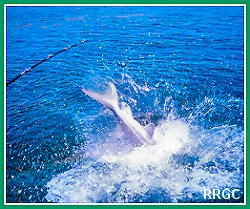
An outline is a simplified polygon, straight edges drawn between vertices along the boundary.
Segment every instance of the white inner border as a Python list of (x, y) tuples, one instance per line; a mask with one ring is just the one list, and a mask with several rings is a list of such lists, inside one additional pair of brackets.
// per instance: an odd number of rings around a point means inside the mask
[(34, 6), (40, 6), (44, 7), (49, 6), (53, 7), (58, 6), (62, 6), (66, 7), (71, 6), (93, 6), (91, 7), (100, 6), (107, 6), (105, 7), (120, 6), (124, 7), (133, 6), (145, 6), (152, 7), (157, 6), (155, 7), (166, 6), (164, 7), (173, 6), (179, 7), (188, 6), (205, 6), (218, 7), (222, 6), (233, 7), (244, 7), (244, 203), (7, 203), (6, 200), (6, 85), (4, 88), (4, 205), (129, 205), (187, 205), (246, 205), (246, 162), (246, 104), (246, 4), (4, 4), (4, 82), (6, 82), (6, 17), (6, 7), (17, 6), (27, 6), (25, 7)]

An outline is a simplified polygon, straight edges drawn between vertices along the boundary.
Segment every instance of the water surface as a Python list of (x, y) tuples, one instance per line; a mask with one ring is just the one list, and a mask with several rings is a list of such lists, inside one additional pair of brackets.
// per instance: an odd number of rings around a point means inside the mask
[[(18, 80), (7, 88), (6, 121), (7, 202), (157, 202), (209, 202), (202, 197), (204, 188), (233, 189), (240, 189), (240, 199), (217, 199), (210, 202), (242, 202), (244, 193), (244, 38), (243, 7), (79, 7), (8, 7), (6, 17), (7, 27), (6, 76), (8, 82), (22, 71), (55, 52), (84, 39), (85, 43), (55, 57), (44, 63)], [(131, 152), (118, 154), (103, 151), (103, 144), (109, 145), (109, 140), (117, 124), (117, 120), (112, 112), (83, 94), (80, 90), (81, 87), (103, 92), (110, 81), (116, 85), (121, 100), (129, 104), (136, 120), (145, 125), (152, 122), (156, 125), (156, 136), (159, 146), (134, 148)]]

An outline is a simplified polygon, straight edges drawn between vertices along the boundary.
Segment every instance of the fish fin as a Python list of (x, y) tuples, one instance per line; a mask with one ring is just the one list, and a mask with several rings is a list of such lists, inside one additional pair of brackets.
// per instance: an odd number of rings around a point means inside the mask
[(145, 126), (144, 127), (144, 128), (146, 131), (149, 138), (152, 138), (154, 133), (155, 125), (152, 123), (150, 123)]
[(126, 114), (132, 117), (133, 117), (132, 114), (131, 108), (130, 107), (127, 103), (123, 102), (121, 104), (121, 108), (120, 109)]
[(118, 108), (118, 96), (116, 88), (114, 84), (110, 82), (108, 84), (108, 90), (103, 94), (99, 93), (89, 90), (88, 90), (84, 88), (81, 89), (85, 94), (103, 105), (108, 107), (114, 110), (114, 109)]

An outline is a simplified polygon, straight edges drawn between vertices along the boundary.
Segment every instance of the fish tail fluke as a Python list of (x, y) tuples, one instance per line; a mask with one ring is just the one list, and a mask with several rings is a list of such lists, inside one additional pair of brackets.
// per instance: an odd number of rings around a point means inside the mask
[(81, 89), (85, 94), (103, 105), (108, 107), (114, 110), (117, 108), (118, 108), (118, 96), (116, 88), (114, 84), (110, 82), (108, 84), (109, 86), (107, 92), (103, 94), (99, 93), (89, 90), (88, 90), (84, 88)]

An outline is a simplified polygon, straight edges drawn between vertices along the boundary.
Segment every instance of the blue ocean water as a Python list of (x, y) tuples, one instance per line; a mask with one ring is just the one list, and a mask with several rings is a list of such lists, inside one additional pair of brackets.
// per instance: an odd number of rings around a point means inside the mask
[[(227, 7), (131, 7), (12, 7), (8, 6), (6, 17), (6, 78), (8, 82), (25, 69), (35, 64), (49, 55), (80, 41), (85, 40), (84, 44), (60, 54), (39, 66), (9, 86), (6, 92), (6, 202), (154, 202), (174, 203), (193, 202), (242, 202), (244, 193), (244, 10), (241, 6)], [(153, 122), (156, 126), (155, 136), (160, 146), (135, 148), (129, 153), (104, 153), (103, 145), (107, 145), (117, 123), (116, 117), (111, 111), (84, 95), (80, 90), (81, 87), (98, 91), (105, 91), (106, 84), (111, 81), (116, 85), (120, 99), (130, 105), (134, 118), (143, 125)], [(239, 189), (238, 198), (204, 200), (203, 191), (207, 188), (226, 189)], [(180, 137), (183, 141), (178, 145)]]

